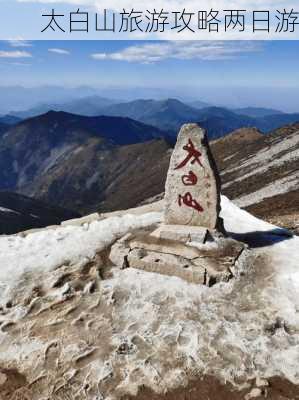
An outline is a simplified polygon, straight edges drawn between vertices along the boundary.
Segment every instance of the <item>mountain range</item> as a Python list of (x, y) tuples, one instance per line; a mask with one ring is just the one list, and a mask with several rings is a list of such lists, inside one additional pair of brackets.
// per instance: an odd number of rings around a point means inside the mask
[[(276, 110), (256, 109), (244, 109), (244, 114), (240, 113), (242, 109), (236, 112), (222, 107), (206, 107), (199, 109), (190, 106), (176, 99), (168, 99), (160, 101), (152, 100), (137, 100), (132, 102), (113, 104), (102, 110), (103, 115), (108, 115), (128, 117), (157, 127), (163, 130), (171, 131), (176, 133), (182, 124), (189, 122), (197, 122), (208, 130), (210, 139), (217, 138), (222, 136), (236, 129), (243, 127), (256, 127), (266, 133), (283, 125), (299, 121), (299, 113), (289, 114), (280, 113), (272, 114)], [(247, 111), (250, 115), (245, 114)]]
[[(267, 168), (255, 179), (247, 181), (243, 185), (241, 177), (247, 176), (247, 168), (240, 169), (237, 176), (226, 171), (228, 165), (234, 162), (235, 168), (247, 164), (246, 159), (255, 160), (256, 153), (260, 164), (264, 163), (263, 155), (270, 146), (278, 158), (287, 159), (287, 164), (280, 163), (278, 169), (269, 169), (274, 178), (284, 179), (284, 174), (291, 173), (297, 167), (289, 160), (293, 155), (293, 145), (288, 147), (289, 140), (286, 132), (292, 132), (297, 125), (285, 125), (294, 120), (299, 121), (299, 114), (271, 114), (272, 110), (251, 108), (247, 111), (261, 117), (255, 118), (237, 113), (221, 107), (208, 107), (196, 109), (175, 99), (168, 99), (164, 101), (142, 100), (107, 105), (102, 98), (106, 114), (116, 114), (101, 116), (86, 116), (59, 111), (52, 111), (20, 121), (6, 116), (0, 120), (0, 190), (15, 192), (47, 203), (83, 214), (96, 211), (102, 212), (132, 207), (163, 191), (172, 146), (175, 141), (178, 128), (183, 122), (197, 122), (207, 129), (222, 175), (224, 193), (233, 199), (248, 195), (255, 190), (263, 189), (258, 184), (272, 184), (267, 177)], [(245, 207), (253, 207), (254, 203), (245, 202)], [(78, 101), (72, 105), (81, 108), (82, 103)], [(260, 166), (258, 162), (251, 167), (253, 171)], [(94, 101), (96, 97), (89, 97), (90, 101)], [(272, 131), (265, 136), (264, 131)], [(275, 162), (270, 158), (270, 166)], [(282, 153), (278, 150), (283, 147)]]
[(8, 114), (13, 110), (18, 111), (30, 109), (36, 107), (41, 104), (61, 104), (83, 98), (86, 98), (92, 96), (102, 96), (102, 91), (96, 88), (85, 86), (79, 86), (74, 88), (48, 85), (32, 87), (25, 87), (16, 85), (14, 86), (1, 86), (0, 105), (0, 114)]
[(244, 115), (254, 118), (259, 118), (266, 117), (272, 115), (284, 114), (282, 111), (274, 109), (269, 108), (255, 107), (244, 107), (246, 108), (241, 108), (233, 109), (233, 112), (237, 114)]
[(39, 106), (23, 112), (17, 112), (10, 114), (18, 118), (26, 118), (39, 115), (47, 112), (51, 110), (62, 111), (85, 116), (97, 116), (101, 115), (110, 116), (127, 117), (172, 133), (174, 137), (178, 130), (183, 123), (190, 122), (197, 122), (209, 130), (209, 135), (211, 139), (218, 138), (236, 129), (243, 127), (256, 127), (266, 133), (283, 125), (299, 121), (299, 113), (287, 114), (277, 110), (271, 109), (249, 107), (232, 110), (226, 108), (210, 106), (206, 107), (204, 102), (192, 103), (192, 106), (179, 100), (170, 98), (165, 100), (150, 100), (140, 99), (128, 102), (118, 102), (100, 97), (95, 96), (75, 100), (61, 104), (43, 104)]
[[(164, 156), (170, 146), (166, 139), (167, 134), (154, 127), (127, 118), (115, 117), (87, 117), (52, 111), (37, 117), (26, 120), (12, 127), (5, 132), (0, 143), (0, 189), (13, 191), (70, 209), (84, 211), (97, 209), (108, 210), (117, 208), (124, 204), (131, 206), (162, 189), (163, 183), (160, 172), (162, 163), (166, 167), (168, 160)], [(127, 193), (129, 187), (132, 193)]]
[(111, 105), (117, 103), (114, 100), (94, 95), (95, 96), (90, 96), (67, 101), (62, 103), (42, 103), (36, 106), (23, 111), (12, 111), (8, 114), (15, 117), (19, 119), (25, 119), (36, 116), (46, 113), (50, 111), (60, 111), (86, 116), (98, 116), (102, 114), (102, 110)]
[(7, 115), (0, 116), (0, 123), (4, 124), (8, 126), (10, 125), (14, 125), (21, 121), (22, 119), (13, 115), (11, 115), (7, 114)]

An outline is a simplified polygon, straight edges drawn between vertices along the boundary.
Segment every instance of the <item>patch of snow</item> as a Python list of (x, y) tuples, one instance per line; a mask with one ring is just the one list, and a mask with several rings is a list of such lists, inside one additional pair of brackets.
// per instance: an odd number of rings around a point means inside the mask
[(34, 353), (41, 354), (44, 349), (44, 343), (36, 339), (29, 338), (25, 338), (21, 343), (16, 341), (17, 342), (10, 342), (9, 344), (8, 338), (6, 334), (0, 333), (0, 343), (7, 340), (7, 346), (6, 350), (1, 350), (1, 356), (0, 358), (2, 363), (7, 363), (7, 366), (11, 362), (12, 358), (16, 360), (25, 370), (26, 364), (30, 366), (30, 359)]
[[(269, 295), (270, 300), (287, 318), (291, 325), (294, 323), (299, 325), (299, 236), (294, 236), (291, 238), (287, 238), (275, 241), (271, 244), (258, 250), (257, 253), (265, 255), (269, 257), (269, 263), (272, 270), (276, 288), (266, 289)], [(271, 231), (277, 229), (276, 226), (261, 220), (255, 217), (231, 202), (224, 196), (222, 196), (222, 210), (221, 215), (224, 219), (225, 228), (230, 232), (241, 234), (246, 234), (254, 232), (264, 232), (271, 236)]]
[[(277, 167), (283, 164), (288, 161), (293, 160), (299, 159), (299, 135), (297, 131), (291, 135), (287, 136), (284, 140), (278, 143), (273, 144), (269, 147), (246, 159), (243, 163), (239, 163), (238, 165), (223, 171), (222, 173), (223, 177), (224, 175), (240, 171), (241, 172), (246, 168), (250, 168), (250, 171), (246, 173), (242, 173), (240, 177), (234, 178), (234, 180), (223, 185), (223, 188), (226, 188), (236, 182), (241, 181), (253, 175), (257, 174), (261, 174), (267, 171), (271, 167)], [(286, 155), (282, 153), (287, 152)]]
[(78, 147), (73, 150), (73, 154), (77, 154), (81, 152), (82, 150), (83, 152), (84, 146), (80, 146)]
[(100, 174), (100, 171), (96, 171), (93, 175), (86, 180), (86, 187), (88, 190), (91, 189), (92, 185), (97, 182), (98, 179)]
[(39, 219), (39, 216), (32, 214), (29, 215), (34, 218)]
[(289, 192), (296, 189), (299, 184), (299, 176), (298, 171), (294, 173), (289, 175), (285, 177), (275, 181), (265, 186), (261, 189), (246, 195), (240, 197), (236, 199), (234, 199), (234, 203), (241, 207), (246, 207), (255, 204), (259, 203), (265, 199), (271, 197)]
[(0, 212), (12, 213), (20, 215), (20, 213), (14, 210), (9, 209), (4, 207), (0, 207)]
[(46, 172), (52, 168), (57, 162), (60, 159), (66, 155), (71, 153), (74, 148), (75, 144), (67, 144), (60, 147), (52, 149), (50, 154), (41, 164), (39, 169), (44, 172)]
[(237, 153), (233, 153), (233, 154), (224, 158), (223, 161), (227, 161), (235, 157)]
[(117, 239), (133, 229), (144, 227), (161, 221), (162, 213), (149, 213), (141, 216), (126, 215), (122, 217), (113, 217), (100, 221), (96, 221), (81, 227), (71, 226), (58, 228), (54, 230), (46, 230), (30, 234), (24, 238), (19, 236), (13, 237), (0, 237), (0, 265), (5, 265), (5, 268), (0, 268), (0, 290), (0, 303), (2, 303), (8, 288), (17, 285), (23, 274), (31, 272), (35, 269), (43, 272), (50, 271), (64, 264), (71, 262), (76, 263), (83, 259), (91, 259), (100, 251)]
[(224, 220), (225, 229), (229, 232), (240, 234), (242, 234), (259, 231), (271, 231), (277, 227), (273, 225), (255, 217), (244, 210), (241, 209), (227, 198), (226, 196), (221, 196), (221, 213), (220, 215)]

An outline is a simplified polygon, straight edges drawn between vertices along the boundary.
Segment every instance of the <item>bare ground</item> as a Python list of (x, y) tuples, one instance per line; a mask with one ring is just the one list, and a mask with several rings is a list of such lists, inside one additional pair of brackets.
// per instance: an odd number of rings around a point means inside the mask
[[(248, 393), (251, 390), (245, 389), (241, 391), (236, 391), (231, 385), (220, 383), (215, 377), (207, 376), (202, 379), (191, 382), (187, 388), (179, 388), (164, 395), (158, 395), (147, 389), (146, 388), (140, 391), (136, 397), (125, 397), (121, 400), (202, 400), (238, 400), (249, 399)], [(272, 400), (295, 400), (299, 399), (299, 387), (279, 377), (269, 379), (268, 386), (260, 388), (260, 395), (254, 398), (257, 400), (265, 399)]]

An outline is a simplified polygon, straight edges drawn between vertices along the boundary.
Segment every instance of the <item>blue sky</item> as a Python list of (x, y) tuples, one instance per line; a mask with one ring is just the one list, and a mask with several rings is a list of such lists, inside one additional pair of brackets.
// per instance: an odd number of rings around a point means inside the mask
[[(219, 104), (239, 102), (243, 105), (271, 106), (290, 111), (299, 111), (299, 101), (298, 97), (299, 87), (299, 41), (221, 42), (210, 41), (206, 42), (124, 41), (39, 41), (25, 42), (21, 40), (13, 42), (0, 41), (0, 86), (14, 85), (33, 86), (49, 85), (72, 86), (86, 85), (107, 90), (112, 87), (130, 91), (131, 96), (141, 97), (146, 95), (146, 88), (161, 90), (161, 96), (170, 94), (200, 99)], [(139, 96), (133, 91), (140, 88)]]

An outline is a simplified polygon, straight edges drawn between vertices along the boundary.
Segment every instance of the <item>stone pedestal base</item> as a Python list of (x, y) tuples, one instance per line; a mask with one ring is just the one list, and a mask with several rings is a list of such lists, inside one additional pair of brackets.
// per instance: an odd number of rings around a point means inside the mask
[(175, 276), (183, 279), (191, 283), (202, 284), (209, 286), (222, 281), (227, 281), (234, 276), (234, 272), (236, 262), (244, 249), (245, 245), (232, 239), (216, 236), (214, 242), (204, 243), (206, 236), (211, 234), (205, 229), (197, 228), (193, 229), (181, 227), (175, 230), (173, 226), (162, 225), (160, 228), (149, 234), (137, 234), (128, 236), (115, 243), (111, 248), (110, 259), (114, 264), (124, 268), (129, 267), (170, 276)]
[(206, 228), (190, 226), (172, 225), (167, 225), (163, 224), (150, 235), (156, 237), (160, 239), (165, 239), (178, 241), (186, 243), (188, 242), (205, 243), (208, 231)]
[(130, 252), (127, 259), (129, 267), (142, 270), (149, 272), (152, 272), (170, 276), (175, 276), (183, 279), (191, 283), (202, 284), (206, 284), (207, 278), (205, 269), (201, 266), (196, 266), (187, 259), (183, 257), (175, 255), (135, 248)]

